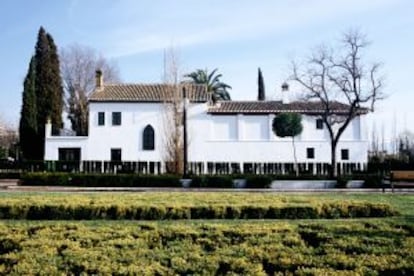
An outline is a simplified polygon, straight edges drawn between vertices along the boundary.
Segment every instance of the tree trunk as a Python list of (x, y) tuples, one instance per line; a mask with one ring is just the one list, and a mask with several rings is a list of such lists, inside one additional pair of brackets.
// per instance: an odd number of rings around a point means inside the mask
[(337, 173), (336, 158), (336, 149), (337, 143), (334, 141), (332, 141), (331, 144), (331, 163), (330, 174), (330, 178), (335, 178), (337, 177)]
[(294, 136), (292, 136), (292, 144), (293, 148), (294, 160), (294, 165), (295, 175), (298, 176), (299, 174), (298, 166), (297, 161), (296, 151), (294, 139)]

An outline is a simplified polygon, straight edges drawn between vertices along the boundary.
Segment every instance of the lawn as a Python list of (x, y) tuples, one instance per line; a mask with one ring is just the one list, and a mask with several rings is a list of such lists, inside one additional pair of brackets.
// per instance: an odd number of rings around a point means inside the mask
[(228, 205), (234, 206), (250, 204), (260, 206), (285, 203), (290, 206), (331, 202), (363, 202), (387, 204), (399, 211), (399, 216), (380, 218), (271, 220), (273, 219), (239, 220), (216, 219), (212, 220), (165, 220), (147, 221), (125, 220), (54, 221), (26, 220), (0, 220), (0, 274), (26, 275), (31, 274), (43, 274), (47, 275), (88, 273), (93, 274), (182, 275), (271, 275), (275, 274), (310, 275), (414, 275), (414, 195), (372, 194), (314, 194), (286, 195), (254, 193), (229, 193), (110, 193), (96, 194), (0, 193), (0, 203), (13, 202), (20, 204), (36, 201), (72, 204), (77, 201), (98, 204), (112, 204), (120, 202), (169, 206), (173, 205), (216, 206)]

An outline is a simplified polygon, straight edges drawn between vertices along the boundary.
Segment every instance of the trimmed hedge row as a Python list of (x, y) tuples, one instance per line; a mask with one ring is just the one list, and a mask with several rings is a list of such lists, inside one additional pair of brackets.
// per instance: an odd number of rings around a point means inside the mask
[(387, 204), (357, 203), (354, 202), (344, 203), (338, 203), (290, 205), (261, 206), (255, 205), (211, 205), (189, 206), (150, 206), (140, 205), (136, 206), (108, 205), (96, 205), (92, 203), (87, 205), (76, 204), (72, 205), (34, 204), (0, 204), (0, 219), (56, 220), (93, 220), (97, 219), (120, 220), (167, 220), (190, 219), (327, 219), (346, 218), (369, 217), (384, 217), (396, 215), (398, 213)]
[(67, 186), (90, 187), (182, 187), (180, 180), (180, 177), (171, 175), (148, 175), (126, 174), (109, 175), (107, 174), (79, 174), (57, 173), (26, 173), (21, 178), (21, 185), (28, 186)]
[[(126, 174), (82, 174), (60, 173), (26, 173), (21, 176), (21, 185), (32, 186), (68, 186), (91, 187), (182, 187), (179, 176), (171, 175), (148, 175)], [(245, 179), (246, 183), (245, 188), (270, 188), (272, 180), (301, 180), (305, 179), (310, 180), (327, 179), (320, 176), (301, 176), (297, 177), (289, 175), (236, 175), (220, 176), (216, 175), (212, 176), (207, 175), (205, 176), (191, 176), (190, 188), (234, 188), (233, 179)], [(351, 176), (341, 176), (337, 178), (337, 188), (345, 188), (348, 181), (353, 179), (364, 180), (364, 187), (369, 188), (380, 188), (382, 180), (380, 175), (364, 174)]]

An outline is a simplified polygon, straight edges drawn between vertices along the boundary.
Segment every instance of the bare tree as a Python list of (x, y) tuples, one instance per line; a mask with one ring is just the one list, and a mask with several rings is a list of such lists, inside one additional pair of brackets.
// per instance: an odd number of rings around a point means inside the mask
[(61, 69), (66, 96), (66, 110), (68, 114), (68, 118), (72, 124), (72, 128), (79, 136), (87, 135), (88, 131), (88, 97), (95, 87), (95, 73), (98, 68), (103, 72), (106, 81), (114, 83), (119, 82), (120, 78), (118, 69), (115, 63), (109, 61), (105, 58), (97, 53), (97, 51), (89, 47), (76, 44), (64, 48), (60, 53)]
[(13, 156), (11, 152), (18, 140), (18, 136), (16, 128), (11, 125), (13, 124), (8, 123), (0, 117), (0, 158), (7, 158)]
[(172, 46), (164, 52), (164, 85), (163, 96), (164, 102), (163, 106), (164, 110), (163, 114), (164, 140), (164, 159), (167, 165), (167, 172), (177, 174), (182, 174), (184, 170), (184, 163), (183, 165), (184, 155), (183, 130), (182, 125), (183, 120), (182, 113), (182, 91), (183, 85), (180, 80), (180, 71), (179, 58), (176, 51)]
[[(344, 132), (352, 120), (360, 115), (369, 111), (374, 111), (374, 106), (378, 100), (384, 99), (383, 91), (383, 78), (378, 76), (381, 65), (376, 63), (370, 65), (363, 60), (363, 53), (369, 44), (363, 34), (359, 31), (351, 31), (345, 32), (338, 47), (330, 50), (325, 47), (321, 47), (314, 51), (310, 58), (301, 67), (293, 61), (293, 74), (292, 79), (298, 83), (305, 89), (305, 99), (321, 103), (322, 112), (320, 116), (329, 133), (331, 144), (331, 168), (330, 173), (331, 177), (337, 176), (336, 159), (336, 149), (341, 136)], [(342, 112), (338, 112), (338, 101), (346, 104), (341, 106)]]

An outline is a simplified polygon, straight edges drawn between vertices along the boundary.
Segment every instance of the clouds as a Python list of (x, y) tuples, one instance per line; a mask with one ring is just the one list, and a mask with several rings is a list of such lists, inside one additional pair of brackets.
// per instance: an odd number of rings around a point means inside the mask
[[(355, 0), (328, 1), (322, 0), (262, 1), (163, 1), (105, 1), (96, 3), (90, 7), (85, 7), (84, 2), (72, 2), (70, 13), (77, 30), (82, 30), (89, 34), (89, 38), (96, 40), (98, 44), (102, 45), (102, 49), (108, 56), (117, 57), (128, 56), (141, 53), (163, 49), (173, 42), (183, 47), (236, 41), (253, 40), (280, 33), (293, 31), (314, 24), (327, 23), (331, 20), (336, 20), (380, 7), (391, 5), (397, 2), (392, 0), (363, 1)], [(90, 22), (84, 23), (78, 18), (85, 18), (84, 14), (90, 14), (93, 10), (96, 15), (96, 24)]]

